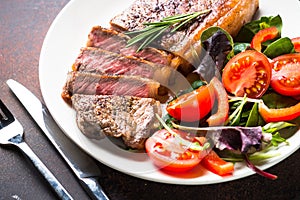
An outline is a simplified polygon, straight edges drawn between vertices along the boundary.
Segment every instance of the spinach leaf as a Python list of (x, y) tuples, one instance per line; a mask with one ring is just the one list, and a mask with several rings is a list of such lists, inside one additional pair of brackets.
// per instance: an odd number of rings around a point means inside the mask
[(193, 82), (191, 86), (191, 90), (193, 90), (197, 89), (202, 86), (207, 85), (207, 83), (203, 81), (199, 80), (197, 80)]
[(268, 45), (266, 49), (265, 49), (263, 53), (268, 57), (270, 58), (274, 58), (280, 55), (285, 54), (292, 53), (294, 50), (294, 46), (290, 39), (286, 37), (285, 37), (277, 40)]
[(173, 100), (182, 95), (193, 91), (194, 90), (195, 90), (202, 86), (207, 85), (207, 83), (201, 80), (197, 80), (195, 81), (190, 85), (192, 86), (184, 90), (182, 90), (177, 93), (176, 94), (174, 99), (171, 100)]
[(245, 126), (248, 127), (259, 126), (264, 124), (264, 122), (258, 111), (258, 103), (254, 103), (254, 105), (253, 105), (251, 110), (248, 116), (248, 118)]
[(276, 16), (268, 16), (270, 17), (264, 16), (257, 20), (255, 20), (245, 24), (241, 29), (235, 39), (236, 42), (245, 42), (250, 43), (253, 37), (258, 31), (272, 26), (276, 26), (279, 31), (280, 35), (281, 35), (282, 24), (282, 20), (279, 14)]
[(235, 55), (243, 51), (244, 51), (250, 47), (250, 43), (235, 43), (234, 46), (234, 55)]
[(290, 97), (280, 95), (280, 94), (272, 92), (265, 94), (262, 98), (265, 104), (270, 108), (277, 108), (275, 109), (289, 107), (294, 105), (299, 102), (298, 101)]

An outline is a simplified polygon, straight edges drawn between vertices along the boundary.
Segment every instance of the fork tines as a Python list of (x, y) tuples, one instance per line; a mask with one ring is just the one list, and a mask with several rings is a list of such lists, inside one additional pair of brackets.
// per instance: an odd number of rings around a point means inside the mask
[(0, 98), (0, 129), (4, 128), (5, 127), (11, 123), (15, 120), (12, 114), (5, 105)]

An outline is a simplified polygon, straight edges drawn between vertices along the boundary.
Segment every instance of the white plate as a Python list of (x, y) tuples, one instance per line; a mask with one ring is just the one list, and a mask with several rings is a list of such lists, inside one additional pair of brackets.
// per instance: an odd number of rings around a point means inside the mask
[[(232, 176), (222, 177), (213, 174), (207, 171), (200, 166), (196, 168), (189, 173), (178, 175), (163, 173), (155, 168), (152, 163), (144, 153), (131, 153), (120, 149), (107, 140), (93, 141), (85, 137), (79, 130), (76, 125), (75, 118), (75, 113), (61, 98), (61, 94), (62, 88), (66, 80), (66, 76), (79, 52), (80, 48), (86, 44), (87, 36), (92, 27), (96, 25), (101, 25), (108, 28), (108, 23), (111, 17), (115, 15), (127, 7), (133, 0), (128, 1), (120, 0), (74, 0), (69, 2), (56, 18), (50, 28), (45, 38), (40, 57), (39, 73), (41, 89), (45, 102), (54, 118), (65, 132), (75, 143), (100, 162), (110, 167), (130, 175), (144, 179), (165, 183), (195, 185), (208, 184), (230, 181), (251, 175), (253, 172), (242, 164), (236, 165), (236, 170)], [(300, 3), (296, 0), (287, 1), (275, 0), (271, 1), (265, 0), (260, 0), (259, 16), (277, 15), (278, 13), (283, 19), (283, 30), (282, 35), (292, 37), (300, 36), (299, 28), (300, 26)], [(298, 131), (289, 141), (291, 145), (280, 148), (281, 156), (268, 160), (265, 164), (258, 166), (262, 169), (266, 169), (278, 163), (296, 151), (300, 146), (300, 132)]]

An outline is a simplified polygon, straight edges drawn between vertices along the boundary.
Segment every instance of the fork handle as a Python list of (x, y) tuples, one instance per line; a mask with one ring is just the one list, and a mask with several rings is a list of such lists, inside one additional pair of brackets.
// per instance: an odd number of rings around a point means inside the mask
[(28, 143), (22, 142), (19, 143), (14, 145), (20, 148), (27, 157), (31, 160), (34, 165), (40, 172), (48, 182), (54, 190), (59, 197), (63, 200), (73, 200), (73, 199), (69, 193), (66, 190), (55, 177), (42, 162), (27, 144)]

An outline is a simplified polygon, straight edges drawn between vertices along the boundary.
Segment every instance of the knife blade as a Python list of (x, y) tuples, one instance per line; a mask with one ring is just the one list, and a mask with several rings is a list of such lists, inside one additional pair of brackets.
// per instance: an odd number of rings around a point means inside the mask
[(103, 190), (98, 180), (101, 173), (100, 170), (95, 161), (67, 137), (54, 120), (46, 106), (30, 91), (21, 84), (14, 80), (10, 79), (7, 80), (7, 84), (12, 91), (35, 121), (66, 162), (79, 180), (81, 184), (87, 193), (92, 199), (99, 200), (107, 200), (109, 199)]

